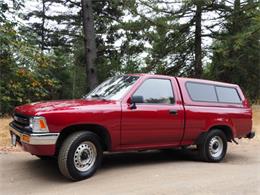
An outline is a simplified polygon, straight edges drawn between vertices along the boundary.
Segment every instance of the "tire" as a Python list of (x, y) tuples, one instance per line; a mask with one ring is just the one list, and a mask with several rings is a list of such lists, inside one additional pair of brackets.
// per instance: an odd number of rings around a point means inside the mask
[(227, 140), (226, 136), (223, 131), (222, 131), (218, 129), (214, 129), (210, 131), (202, 138), (201, 144), (198, 145), (199, 153), (201, 160), (208, 162), (219, 162), (225, 157), (227, 149)]
[(77, 132), (70, 135), (63, 143), (59, 152), (58, 157), (58, 163), (59, 169), (62, 174), (69, 179), (77, 181), (79, 180), (86, 179), (92, 176), (96, 171), (100, 165), (102, 161), (103, 151), (101, 146), (99, 137), (95, 134), (91, 132), (84, 132), (80, 131), (82, 132)]

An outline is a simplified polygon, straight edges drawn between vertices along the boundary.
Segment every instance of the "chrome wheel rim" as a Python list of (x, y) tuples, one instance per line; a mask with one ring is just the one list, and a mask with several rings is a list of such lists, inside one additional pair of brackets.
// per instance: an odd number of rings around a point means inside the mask
[(88, 141), (85, 141), (80, 144), (75, 151), (74, 156), (74, 164), (77, 170), (83, 172), (88, 171), (94, 164), (96, 160), (97, 155), (97, 151), (95, 146), (92, 142)]
[(211, 156), (215, 158), (216, 158), (220, 157), (223, 151), (224, 145), (222, 140), (219, 136), (216, 136), (212, 137), (209, 143), (209, 151)]

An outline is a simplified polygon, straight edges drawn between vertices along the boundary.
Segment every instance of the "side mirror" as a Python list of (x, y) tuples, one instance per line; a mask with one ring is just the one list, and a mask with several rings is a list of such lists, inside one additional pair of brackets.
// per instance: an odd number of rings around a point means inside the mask
[(132, 96), (130, 100), (131, 100), (130, 103), (131, 103), (130, 106), (131, 109), (136, 109), (136, 103), (143, 103), (144, 101), (143, 96)]

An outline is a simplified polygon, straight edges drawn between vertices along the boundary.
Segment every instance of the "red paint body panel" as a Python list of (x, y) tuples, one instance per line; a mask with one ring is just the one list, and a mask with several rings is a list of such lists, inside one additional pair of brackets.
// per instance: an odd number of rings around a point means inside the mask
[[(248, 103), (243, 94), (239, 86), (232, 84), (212, 81), (196, 79), (182, 78), (176, 78), (179, 84), (183, 98), (186, 115), (186, 122), (185, 135), (182, 144), (186, 145), (192, 144), (198, 135), (202, 132), (206, 132), (211, 128), (215, 126), (228, 126), (232, 131), (234, 138), (238, 138), (245, 137), (252, 129), (252, 109), (248, 105)], [(189, 81), (198, 82), (202, 83), (211, 84), (227, 87), (232, 87), (236, 89), (242, 101), (242, 104), (214, 103), (208, 102), (198, 102), (192, 101), (186, 89), (185, 84)]]
[(26, 143), (22, 143), (21, 146), (23, 149), (23, 150), (28, 152), (32, 154), (33, 155), (51, 156), (55, 155), (56, 147), (55, 145), (31, 145)]
[[(252, 125), (252, 111), (247, 102), (240, 88), (236, 85), (224, 83), (203, 80), (173, 77), (158, 75), (139, 74), (140, 77), (129, 91), (125, 94), (123, 98), (117, 101), (99, 100), (71, 100), (40, 102), (16, 107), (15, 112), (29, 116), (42, 116), (46, 118), (48, 126), (50, 132), (60, 133), (66, 128), (74, 125), (87, 124), (94, 124), (102, 126), (108, 130), (111, 140), (111, 151), (135, 150), (174, 147), (193, 144), (200, 134), (207, 131), (214, 126), (223, 125), (230, 127), (235, 138), (245, 137), (251, 131)], [(175, 103), (170, 105), (156, 104), (149, 104), (137, 105), (137, 109), (130, 109), (130, 98), (138, 87), (148, 78), (156, 78), (167, 79), (171, 81), (174, 93)], [(242, 104), (228, 104), (218, 103), (196, 102), (191, 100), (185, 86), (186, 81), (196, 81), (224, 86), (235, 87), (237, 90), (242, 100)], [(32, 154), (43, 155), (53, 155), (55, 150), (55, 145), (41, 146), (24, 144), (24, 149)], [(174, 115), (169, 114), (169, 110), (176, 110), (178, 114)]]
[(64, 129), (70, 126), (76, 125), (87, 124), (97, 124), (102, 126), (108, 130), (110, 134), (112, 140), (112, 148), (117, 147), (120, 143), (120, 129), (121, 107), (120, 102), (113, 101), (99, 100), (69, 100), (64, 101), (58, 101), (42, 102), (20, 106), (15, 109), (15, 112), (18, 113), (30, 116), (36, 115), (45, 117), (50, 131), (56, 133), (60, 132)]
[[(168, 146), (179, 146), (181, 140), (183, 136), (184, 124), (184, 110), (180, 94), (178, 92), (178, 86), (174, 78), (168, 77), (160, 77), (171, 81), (175, 97), (175, 104), (170, 105), (164, 104), (139, 104), (135, 110), (130, 109), (130, 98), (141, 84), (148, 78), (157, 78), (159, 77), (154, 75), (152, 76), (143, 76), (136, 85), (136, 86), (131, 89), (127, 96), (123, 99), (122, 103), (121, 140), (121, 148), (128, 148), (126, 149), (137, 148), (147, 146), (157, 147)], [(179, 113), (176, 115), (172, 115), (168, 112), (171, 110), (175, 110)]]

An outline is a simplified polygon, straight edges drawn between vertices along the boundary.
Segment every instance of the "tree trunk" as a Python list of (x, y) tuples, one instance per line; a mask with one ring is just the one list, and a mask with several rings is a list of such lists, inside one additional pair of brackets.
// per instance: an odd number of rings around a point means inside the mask
[(94, 25), (94, 19), (92, 5), (92, 0), (81, 0), (82, 9), (83, 21), (83, 30), (84, 38), (85, 58), (86, 67), (87, 83), (88, 89), (91, 90), (95, 88), (98, 83), (97, 74), (95, 63), (97, 57), (96, 44), (95, 38), (96, 38), (95, 30)]
[[(231, 42), (228, 55), (229, 57), (229, 59), (234, 59), (238, 57), (236, 56), (240, 56), (240, 51), (236, 50), (234, 47), (236, 39), (234, 38), (242, 29), (240, 23), (240, 18), (241, 20), (240, 14), (241, 16), (240, 9), (240, 0), (235, 0), (234, 3), (234, 9), (232, 15), (233, 13), (232, 20), (232, 26), (230, 34), (233, 38), (229, 39), (231, 40)], [(231, 78), (228, 77), (224, 78), (227, 82), (231, 82)], [(229, 68), (232, 69), (232, 67)]]
[(201, 20), (202, 12), (201, 3), (199, 0), (196, 5), (195, 25), (195, 55), (194, 72), (194, 77), (199, 78), (202, 76), (202, 52), (201, 43), (202, 45), (201, 36)]
[(45, 0), (42, 0), (42, 16), (41, 31), (41, 50), (42, 54), (45, 48), (45, 15), (46, 9), (45, 4)]
[(234, 35), (239, 32), (241, 31), (240, 26), (240, 20), (241, 16), (240, 18), (241, 12), (240, 7), (241, 5), (240, 0), (235, 0), (234, 2), (233, 19), (233, 23), (232, 34)]

